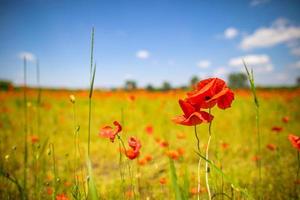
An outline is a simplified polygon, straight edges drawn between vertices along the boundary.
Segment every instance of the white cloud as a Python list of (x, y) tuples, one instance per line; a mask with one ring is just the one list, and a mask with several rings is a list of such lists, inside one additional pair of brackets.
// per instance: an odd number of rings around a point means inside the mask
[(147, 50), (140, 50), (136, 52), (136, 57), (140, 59), (148, 59), (150, 56), (150, 52)]
[(227, 69), (224, 67), (220, 67), (216, 69), (213, 71), (213, 76), (218, 77), (223, 77), (229, 73)]
[(241, 57), (231, 58), (228, 63), (229, 66), (236, 67), (243, 67), (243, 60), (245, 61), (246, 65), (253, 69), (257, 72), (268, 72), (273, 71), (273, 66), (270, 57), (267, 55), (263, 54), (259, 55), (252, 54), (244, 56)]
[(288, 80), (289, 77), (288, 74), (282, 73), (278, 73), (275, 75), (275, 79), (281, 82), (283, 82), (287, 80)]
[(36, 56), (32, 53), (31, 52), (27, 52), (23, 51), (25, 52), (20, 52), (18, 55), (19, 58), (22, 59), (26, 58), (26, 60), (30, 62), (34, 62), (36, 60)]
[(290, 65), (294, 68), (300, 69), (300, 60), (296, 62)]
[(232, 27), (227, 28), (224, 32), (224, 37), (227, 39), (232, 39), (236, 37), (239, 33), (239, 32), (236, 28)]
[(300, 47), (295, 48), (291, 49), (291, 54), (296, 56), (300, 56)]
[(199, 68), (206, 68), (210, 67), (211, 63), (209, 60), (202, 60), (198, 62), (197, 65)]
[(250, 6), (254, 6), (253, 7), (262, 5), (263, 4), (269, 3), (271, 1), (269, 0), (253, 0), (250, 2)]
[(278, 18), (270, 27), (263, 27), (256, 30), (255, 30), (253, 34), (248, 35), (244, 37), (240, 44), (240, 47), (245, 50), (260, 48), (270, 47), (274, 46), (278, 44), (286, 43), (286, 44), (300, 39), (300, 28), (299, 26), (295, 26), (289, 25), (287, 20), (282, 18)]

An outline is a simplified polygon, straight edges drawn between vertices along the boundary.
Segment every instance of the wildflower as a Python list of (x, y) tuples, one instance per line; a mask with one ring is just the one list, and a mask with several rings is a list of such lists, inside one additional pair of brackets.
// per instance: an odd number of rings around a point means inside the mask
[(129, 100), (133, 102), (134, 100), (135, 102), (136, 97), (134, 95), (130, 95), (129, 98)]
[(112, 141), (110, 142), (114, 142), (114, 140), (118, 133), (122, 131), (122, 127), (119, 122), (115, 121), (114, 122), (113, 124), (117, 127), (113, 130), (114, 129), (110, 126), (107, 126), (103, 127), (100, 131), (99, 136), (106, 138), (108, 138)]
[(190, 189), (190, 194), (192, 195), (196, 195), (202, 193), (206, 191), (206, 188), (201, 188), (199, 192), (198, 193), (198, 188), (196, 187), (194, 187)]
[(224, 142), (222, 142), (221, 145), (222, 149), (224, 149), (224, 150), (228, 148), (229, 146), (229, 144)]
[(273, 126), (271, 130), (278, 133), (282, 131), (284, 129), (281, 127), (277, 126)]
[(167, 183), (167, 179), (163, 177), (162, 178), (161, 177), (159, 181), (161, 185), (165, 185)]
[(149, 125), (147, 126), (146, 126), (145, 130), (148, 135), (152, 135), (153, 133), (153, 126)]
[(178, 159), (180, 156), (178, 152), (179, 151), (172, 150), (170, 150), (166, 152), (167, 156), (172, 159), (174, 160), (178, 160)]
[(256, 162), (256, 161), (261, 160), (261, 157), (256, 155), (251, 158), (251, 159)]
[(300, 137), (295, 135), (289, 134), (288, 138), (295, 149), (296, 148), (299, 152), (300, 150)]
[(48, 195), (52, 195), (53, 191), (51, 187), (47, 187), (47, 193)]
[(139, 159), (138, 162), (138, 164), (142, 166), (147, 164), (147, 161), (144, 157), (143, 159)]
[(134, 137), (130, 137), (128, 141), (128, 145), (132, 148), (127, 150), (126, 151), (125, 153), (128, 158), (132, 160), (138, 157), (140, 153), (139, 151), (141, 147), (141, 143)]
[(59, 194), (56, 196), (56, 200), (69, 200), (69, 198), (64, 194)]
[(162, 141), (159, 143), (161, 147), (163, 147), (164, 148), (169, 146), (169, 143), (168, 142), (163, 140), (164, 141)]
[(32, 144), (34, 144), (38, 142), (39, 142), (39, 137), (35, 135), (32, 135), (30, 138)]
[(134, 196), (134, 192), (132, 190), (128, 190), (129, 191), (126, 191), (125, 195), (127, 196), (125, 197), (132, 198)]
[(213, 118), (213, 116), (208, 113), (204, 111), (201, 111), (188, 102), (180, 99), (179, 102), (181, 108), (184, 113), (184, 115), (178, 116), (174, 118), (173, 119), (174, 122), (178, 124), (189, 126), (193, 126), (199, 124), (200, 124), (203, 122), (210, 122)]
[(75, 100), (75, 96), (74, 95), (70, 95), (69, 98), (72, 104), (73, 103), (74, 105), (76, 98)]
[(177, 151), (180, 156), (183, 156), (185, 152), (185, 149), (183, 148), (178, 148)]
[(200, 81), (199, 84), (198, 82), (196, 89), (193, 91), (188, 93), (187, 101), (191, 103), (191, 104), (200, 108), (205, 108), (203, 109), (211, 108), (217, 104), (219, 108), (224, 109), (231, 107), (231, 104), (234, 99), (234, 93), (229, 89), (224, 81), (218, 78), (211, 78)]
[(288, 121), (290, 120), (288, 116), (286, 116), (282, 118), (282, 122), (286, 123), (290, 122)]
[(148, 162), (149, 162), (153, 159), (151, 155), (146, 155), (145, 158), (147, 161)]
[(277, 149), (277, 146), (274, 144), (267, 144), (267, 146), (266, 146), (269, 150), (273, 151)]

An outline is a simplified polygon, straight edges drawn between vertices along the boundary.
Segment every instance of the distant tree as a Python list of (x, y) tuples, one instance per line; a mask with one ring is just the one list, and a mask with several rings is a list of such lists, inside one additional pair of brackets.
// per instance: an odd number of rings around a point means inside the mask
[(156, 89), (150, 84), (148, 84), (145, 89), (149, 91), (154, 91)]
[(199, 78), (197, 76), (193, 76), (190, 81), (190, 86), (193, 87), (199, 82)]
[(298, 77), (296, 81), (296, 84), (299, 88), (300, 84), (300, 77)]
[(242, 73), (233, 73), (229, 75), (229, 87), (234, 88), (244, 88), (248, 87), (248, 83), (246, 74)]
[(167, 91), (171, 89), (172, 88), (170, 83), (166, 81), (164, 82), (163, 82), (161, 90), (163, 91)]
[(12, 82), (4, 80), (0, 80), (0, 90), (8, 91), (9, 90), (13, 88), (13, 86)]
[(127, 80), (125, 83), (125, 89), (128, 90), (135, 90), (137, 88), (137, 84), (136, 81), (132, 80)]

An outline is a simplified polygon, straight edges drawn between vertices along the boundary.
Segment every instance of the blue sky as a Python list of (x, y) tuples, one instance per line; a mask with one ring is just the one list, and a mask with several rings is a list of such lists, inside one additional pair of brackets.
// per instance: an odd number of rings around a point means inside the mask
[(96, 87), (121, 87), (126, 79), (135, 79), (140, 87), (149, 84), (157, 86), (161, 85), (163, 81), (168, 81), (175, 86), (186, 84), (193, 75), (205, 78), (212, 76), (217, 76), (226, 79), (228, 73), (242, 71), (241, 61), (243, 57), (254, 70), (257, 82), (261, 85), (292, 85), (300, 74), (300, 1), (263, 0), (225, 1), (180, 0), (159, 0), (145, 1), (141, 0), (121, 1), (110, 0), (104, 1), (75, 1), (31, 0), (18, 1), (1, 0), (0, 5), (0, 79), (8, 79), (18, 84), (22, 83), (22, 56), (26, 56), (29, 61), (28, 66), (29, 84), (36, 85), (35, 62), (37, 57), (40, 62), (41, 70), (41, 85), (51, 87), (86, 88), (89, 82), (90, 33), (95, 26), (95, 60), (97, 64), (97, 71), (95, 83)]

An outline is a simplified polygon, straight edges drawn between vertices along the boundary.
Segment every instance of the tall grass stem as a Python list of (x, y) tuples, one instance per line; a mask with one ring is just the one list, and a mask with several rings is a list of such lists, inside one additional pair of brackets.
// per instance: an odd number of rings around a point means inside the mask
[(23, 195), (23, 199), (27, 199), (27, 173), (28, 155), (28, 123), (27, 98), (27, 61), (25, 56), (23, 61), (24, 79), (24, 96), (23, 100), (24, 108), (24, 152), (23, 171), (23, 191), (24, 189)]

